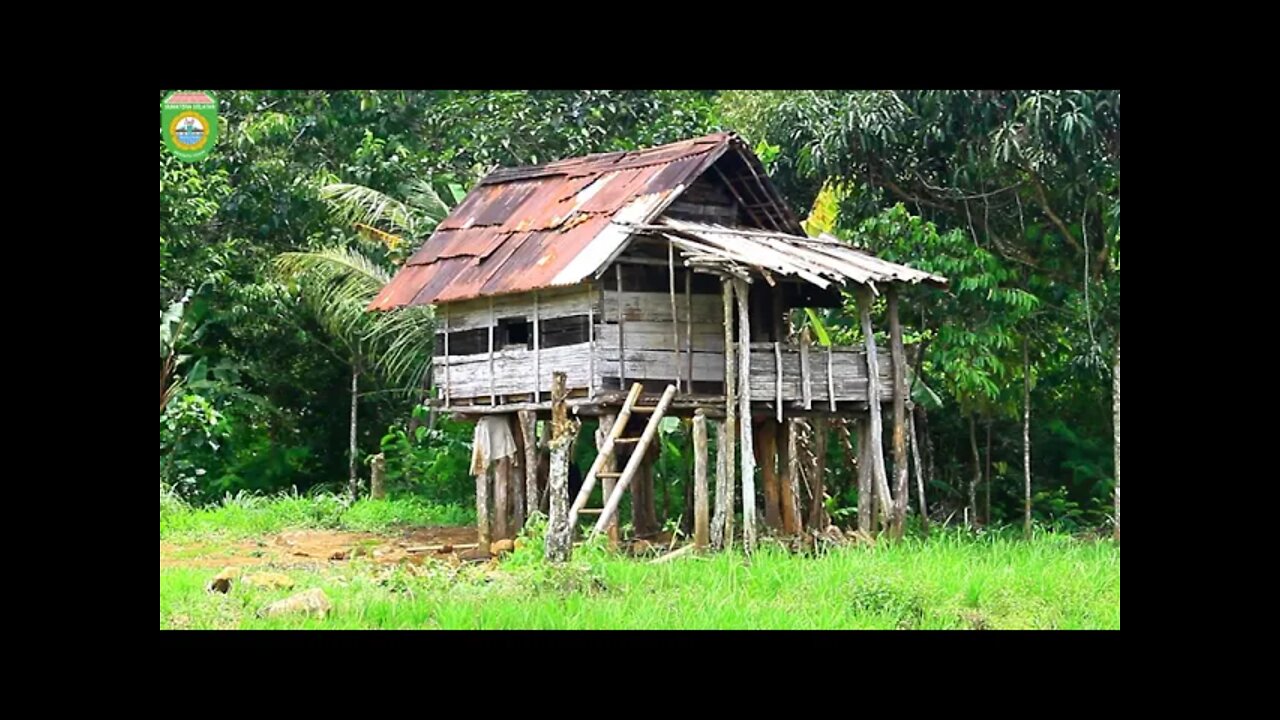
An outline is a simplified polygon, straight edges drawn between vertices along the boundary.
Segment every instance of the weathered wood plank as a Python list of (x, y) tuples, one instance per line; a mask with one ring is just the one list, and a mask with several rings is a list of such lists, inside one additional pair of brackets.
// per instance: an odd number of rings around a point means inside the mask
[[(495, 315), (500, 318), (523, 317), (532, 320), (534, 312), (534, 293), (530, 292), (440, 305), (450, 316), (450, 328), (452, 332), (486, 328), (489, 324), (489, 303), (492, 302)], [(542, 289), (537, 292), (538, 311), (543, 320), (588, 314), (593, 297), (588, 284), (566, 288), (552, 288)], [(598, 295), (595, 308), (598, 313)]]

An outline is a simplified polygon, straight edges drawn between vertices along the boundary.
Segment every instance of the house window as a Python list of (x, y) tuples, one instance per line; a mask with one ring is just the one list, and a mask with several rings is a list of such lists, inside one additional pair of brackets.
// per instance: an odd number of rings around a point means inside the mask
[(530, 323), (526, 318), (520, 317), (499, 319), (495, 340), (496, 345), (503, 348), (516, 347), (532, 348), (531, 331)]

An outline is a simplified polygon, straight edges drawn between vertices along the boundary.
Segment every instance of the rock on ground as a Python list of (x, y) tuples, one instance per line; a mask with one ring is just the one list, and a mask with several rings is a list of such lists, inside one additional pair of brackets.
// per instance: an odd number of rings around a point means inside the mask
[(332, 608), (332, 604), (326, 594), (321, 589), (313, 588), (268, 605), (258, 612), (260, 617), (276, 617), (297, 614), (306, 614), (324, 618)]

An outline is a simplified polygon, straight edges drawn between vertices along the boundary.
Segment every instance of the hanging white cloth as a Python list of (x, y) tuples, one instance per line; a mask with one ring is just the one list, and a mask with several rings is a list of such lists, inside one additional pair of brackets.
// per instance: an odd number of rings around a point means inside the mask
[(490, 463), (515, 455), (517, 448), (510, 424), (505, 417), (487, 416), (481, 418), (476, 424), (473, 441), (473, 453), (471, 471), (472, 475), (480, 475), (486, 471)]

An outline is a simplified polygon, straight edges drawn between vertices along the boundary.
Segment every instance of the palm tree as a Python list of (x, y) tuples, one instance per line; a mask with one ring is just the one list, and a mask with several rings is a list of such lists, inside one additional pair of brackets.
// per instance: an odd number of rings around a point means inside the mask
[[(369, 255), (350, 247), (331, 247), (316, 251), (283, 253), (275, 259), (275, 268), (282, 278), (296, 286), (304, 306), (340, 347), (328, 349), (351, 366), (351, 399), (349, 465), (349, 490), (354, 498), (357, 491), (357, 409), (360, 375), (371, 372), (389, 387), (386, 393), (410, 396), (423, 390), (431, 365), (431, 345), (434, 333), (434, 314), (431, 307), (413, 307), (385, 313), (367, 312), (367, 306), (389, 280), (393, 272)], [(387, 245), (390, 264), (398, 265), (420, 244), (451, 209), (427, 181), (410, 182), (404, 202), (365, 186), (342, 183), (328, 185), (321, 189), (321, 197), (329, 202), (335, 218), (355, 228), (361, 235)], [(455, 185), (449, 191), (457, 197)]]

